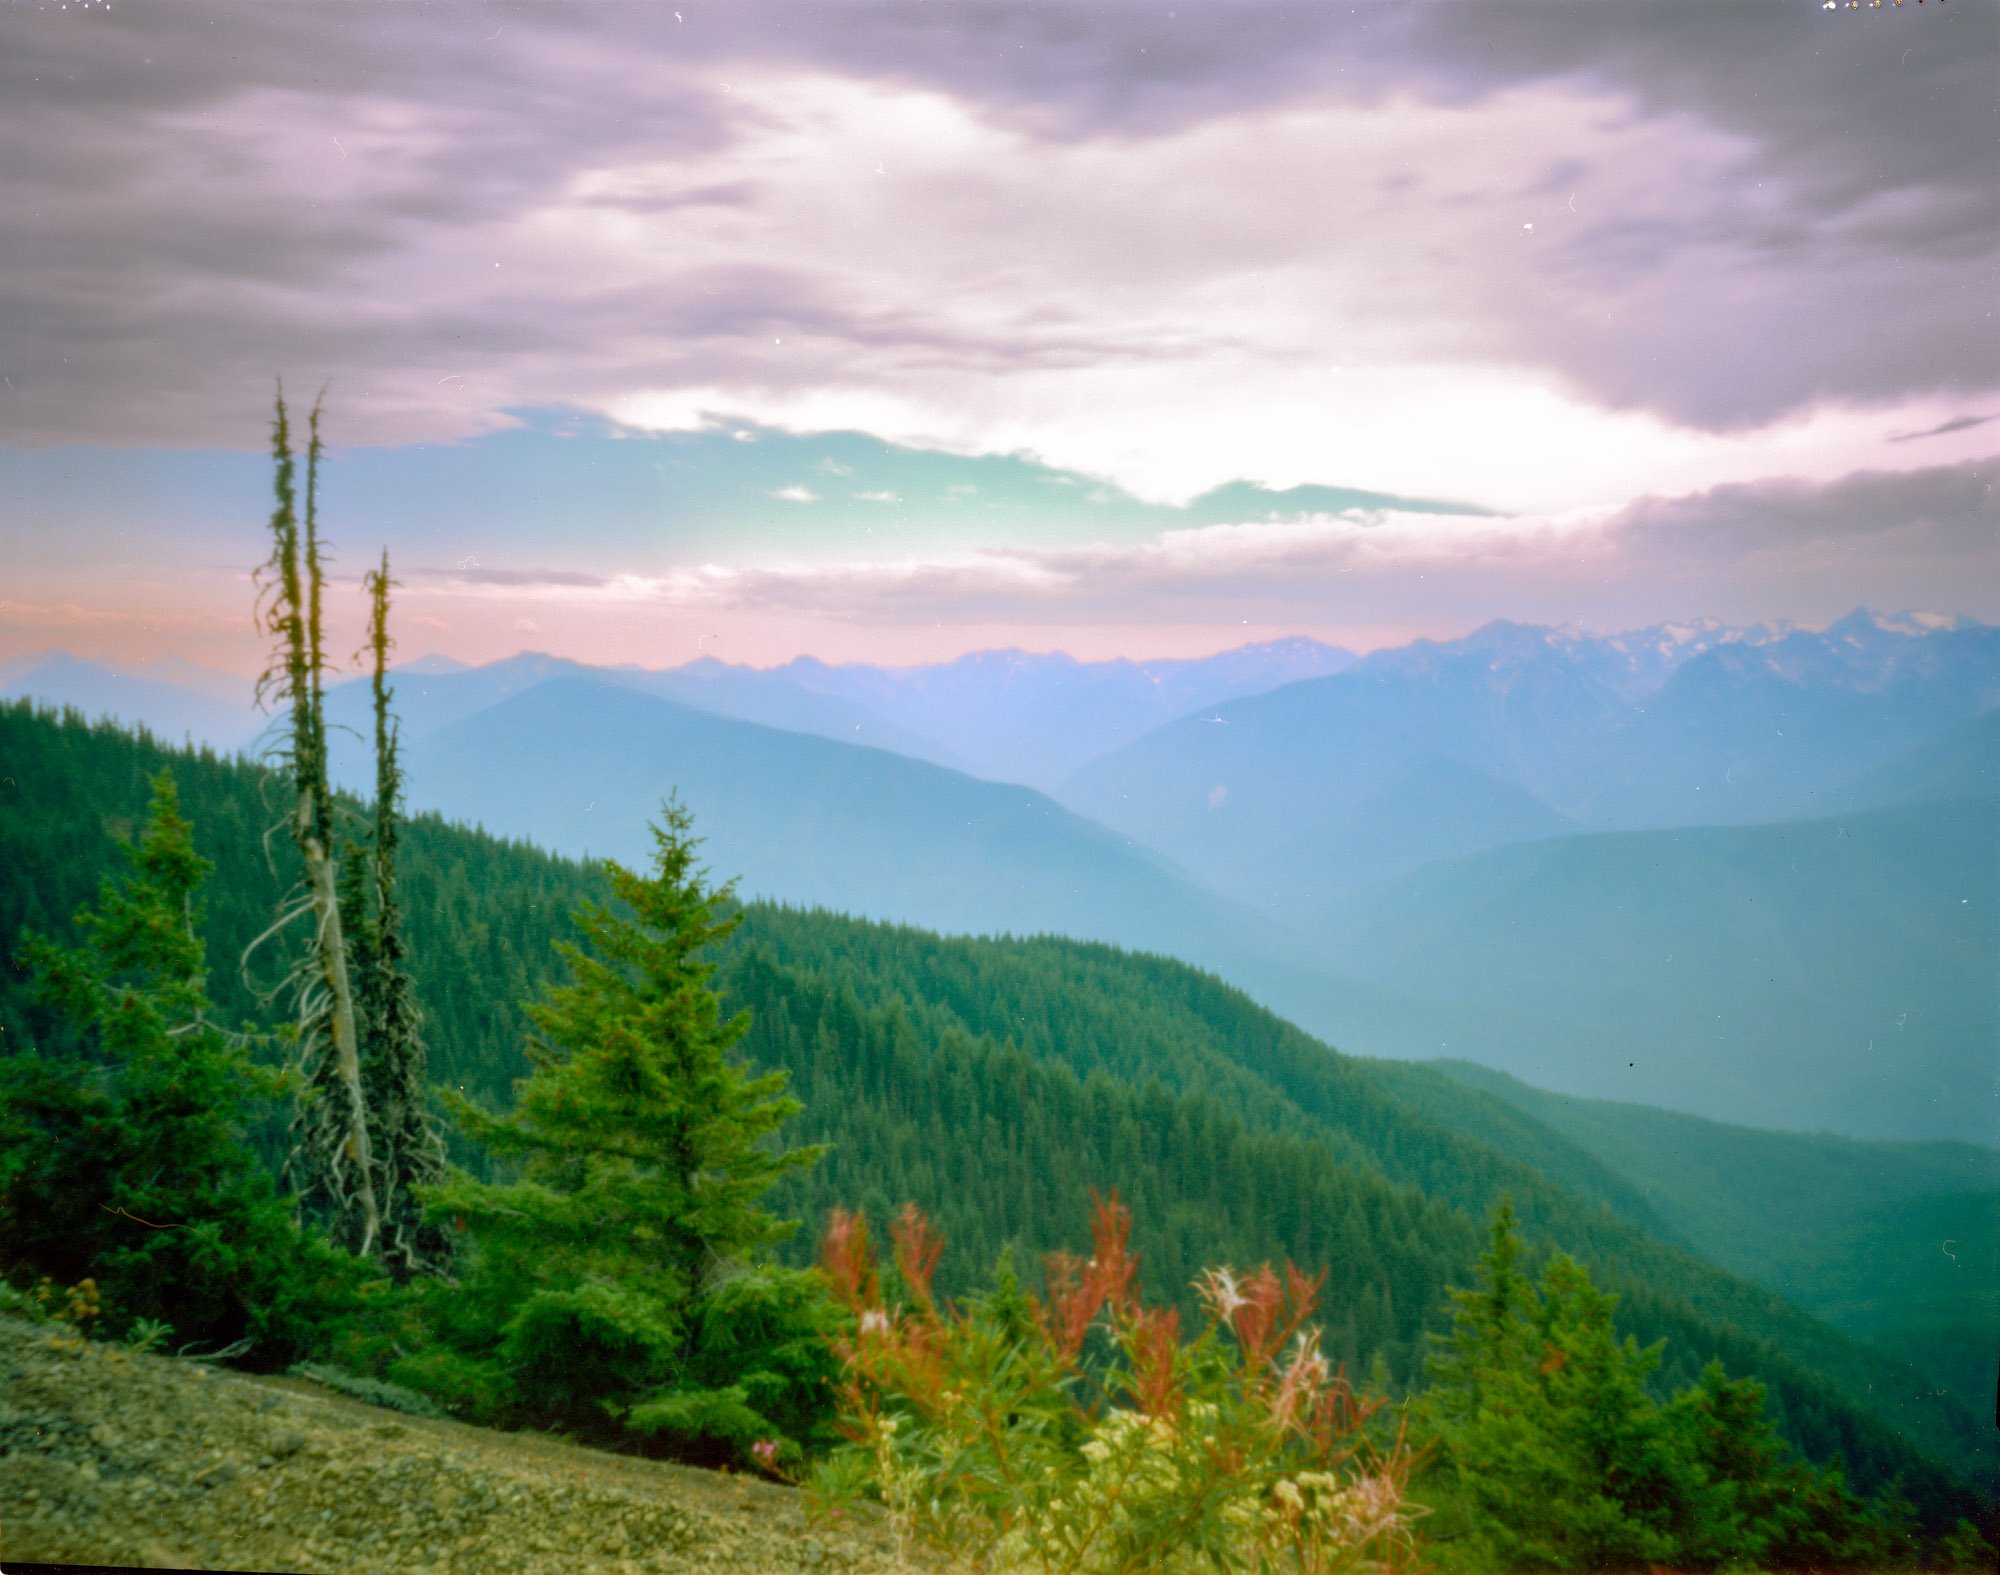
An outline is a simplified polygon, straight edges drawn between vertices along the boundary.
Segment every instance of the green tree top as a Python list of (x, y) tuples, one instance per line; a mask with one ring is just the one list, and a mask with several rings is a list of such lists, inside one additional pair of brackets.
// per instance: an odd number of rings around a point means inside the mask
[(0, 1260), (25, 1263), (64, 1280), (88, 1273), (100, 1283), (114, 1325), (150, 1316), (173, 1324), (178, 1339), (267, 1345), (272, 1355), (290, 1339), (285, 1320), (309, 1254), (247, 1141), (255, 1100), (277, 1092), (277, 1077), (252, 1063), (245, 1040), (211, 1021), (198, 892), (213, 866), (197, 852), (171, 776), (156, 776), (149, 816), (120, 880), (105, 879), (97, 903), (76, 915), (82, 944), (71, 949), (31, 937), (25, 957), (42, 993), (82, 1030), (84, 1064), (28, 1052), (0, 1060)]
[(695, 863), (688, 813), (672, 802), (655, 830), (656, 866), (650, 877), (607, 864), (615, 905), (587, 904), (576, 915), (583, 942), (560, 947), (571, 978), (529, 1009), (540, 1033), (513, 1112), (496, 1117), (459, 1098), (452, 1102), (468, 1135), (519, 1163), (517, 1178), (495, 1184), (460, 1174), (428, 1194), (437, 1213), (456, 1217), (470, 1238), (464, 1285), (446, 1310), (447, 1336), (461, 1355), (408, 1378), (493, 1413), (596, 1432), (611, 1424), (693, 1458), (744, 1459), (760, 1439), (795, 1451), (824, 1410), (830, 1358), (820, 1334), (833, 1313), (811, 1274), (771, 1268), (763, 1251), (796, 1228), (761, 1206), (775, 1180), (820, 1158), (820, 1148), (785, 1149), (770, 1139), (802, 1107), (784, 1094), (786, 1073), (752, 1075), (731, 1053), (748, 1025), (747, 1013), (725, 1016), (712, 982), (711, 951), (735, 929), (730, 887), (711, 889)]
[(517, 1109), (497, 1118), (461, 1102), (457, 1107), (466, 1132), (496, 1152), (525, 1160), (520, 1181), (503, 1186), (460, 1182), (449, 1189), (450, 1207), (489, 1235), (528, 1231), (546, 1248), (642, 1275), (684, 1316), (700, 1298), (714, 1271), (782, 1239), (797, 1227), (763, 1210), (761, 1197), (781, 1175), (816, 1161), (820, 1149), (781, 1149), (763, 1141), (802, 1108), (784, 1093), (786, 1073), (752, 1076), (729, 1054), (749, 1025), (747, 1012), (724, 1017), (708, 953), (736, 929), (737, 916), (718, 914), (734, 890), (706, 886), (685, 808), (669, 802), (655, 835), (656, 873), (644, 877), (609, 861), (605, 868), (622, 915), (609, 905), (589, 903), (576, 916), (583, 943), (558, 946), (572, 977), (529, 1011), (542, 1036), (528, 1051), (536, 1071), (519, 1086)]
[(1733, 1380), (1711, 1363), (1697, 1384), (1661, 1407), (1647, 1391), (1665, 1342), (1644, 1348), (1614, 1332), (1615, 1296), (1595, 1288), (1583, 1266), (1563, 1254), (1554, 1254), (1537, 1285), (1520, 1273), (1517, 1223), (1503, 1202), (1473, 1290), (1455, 1290), (1455, 1329), (1431, 1363), (1434, 1382), (1420, 1410), (1437, 1432), (1470, 1514), (1472, 1542), (1496, 1569), (1617, 1571), (1665, 1562), (1686, 1569), (1750, 1566), (1775, 1569), (1892, 1567), (1910, 1554), (1906, 1506), (1891, 1499), (1870, 1506), (1851, 1493), (1839, 1468), (1820, 1470), (1792, 1457), (1765, 1414), (1765, 1388), (1752, 1379)]

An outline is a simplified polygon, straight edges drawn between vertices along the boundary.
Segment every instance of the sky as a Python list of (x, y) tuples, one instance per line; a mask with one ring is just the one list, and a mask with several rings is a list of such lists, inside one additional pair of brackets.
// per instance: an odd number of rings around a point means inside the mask
[(909, 3), (386, 4), (15, 1), (0, 25), (0, 659), (55, 648), (123, 663), (169, 654), (237, 671), (258, 665), (250, 573), (264, 555), (275, 381), (300, 408), (324, 388), (323, 521), (335, 549), (335, 641), (360, 629), (359, 571), (390, 550), (401, 648), (484, 662), (525, 647), (597, 662), (929, 661), (1003, 645), (1097, 657), (1194, 655), (1294, 633), (1364, 649), (1508, 618), (1607, 629), (1699, 616), (1825, 623), (1858, 604), (1999, 618), (2000, 230), (1991, 85), (2000, 78), (2000, 5), (1799, 0), (1400, 0), (1365, 4)]

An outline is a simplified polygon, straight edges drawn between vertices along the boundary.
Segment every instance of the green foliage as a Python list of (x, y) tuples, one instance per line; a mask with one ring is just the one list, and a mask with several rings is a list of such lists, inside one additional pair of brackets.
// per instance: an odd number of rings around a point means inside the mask
[(154, 781), (150, 815), (120, 881), (105, 880), (95, 906), (76, 915), (76, 948), (30, 936), (23, 951), (39, 991), (75, 1031), (65, 1050), (52, 1054), (15, 1053), (0, 1060), (0, 1263), (67, 1281), (89, 1277), (102, 1294), (112, 1330), (170, 1323), (187, 1345), (252, 1346), (268, 1361), (308, 1339), (324, 1283), (350, 1278), (340, 1256), (301, 1237), (245, 1140), (256, 1104), (276, 1092), (274, 1077), (253, 1064), (243, 1036), (227, 1032), (211, 1017), (198, 891), (212, 868), (196, 851), (170, 775)]
[(380, 1258), (398, 1280), (448, 1273), (454, 1251), (450, 1233), (426, 1217), (419, 1192), (444, 1180), (446, 1161), (443, 1141), (426, 1103), (428, 1057), (422, 1031), (422, 1016), (409, 966), (397, 865), (402, 826), (402, 775), (387, 664), (392, 643), (387, 629), (392, 582), (386, 548), (379, 567), (364, 577), (370, 598), (370, 638), (376, 777), (372, 834), (365, 859), (353, 852), (341, 871), (354, 870), (354, 895), (342, 894), (342, 910), (356, 919), (350, 934), (360, 1042), (361, 1080), (367, 1113), (382, 1231)]
[(1438, 1434), (1479, 1557), (1495, 1570), (1620, 1570), (1661, 1563), (1683, 1568), (1885, 1568), (1908, 1560), (1911, 1544), (1906, 1507), (1889, 1498), (1870, 1506), (1851, 1493), (1839, 1468), (1817, 1469), (1791, 1456), (1765, 1414), (1765, 1388), (1753, 1380), (1730, 1380), (1719, 1364), (1710, 1364), (1697, 1383), (1661, 1407), (1645, 1385), (1663, 1350), (1613, 1333), (1613, 1303), (1571, 1258), (1555, 1255), (1536, 1286), (1521, 1273), (1516, 1219), (1505, 1204), (1496, 1214), (1475, 1289), (1454, 1291), (1455, 1325), (1432, 1363), (1434, 1381), (1418, 1412)]
[[(1920, 1376), (1651, 1234), (1604, 1191), (1609, 1172), (1530, 1117), (1490, 1131), (1414, 1104), (1380, 1067), (1335, 1054), (1216, 980), (1175, 963), (1057, 939), (981, 941), (753, 903), (712, 977), (731, 1005), (754, 1015), (737, 1048), (752, 1067), (786, 1072), (806, 1107), (788, 1134), (837, 1146), (822, 1164), (784, 1176), (767, 1196), (775, 1213), (818, 1218), (842, 1200), (886, 1217), (895, 1198), (926, 1197), (956, 1248), (939, 1284), (957, 1296), (1007, 1247), (1026, 1265), (1087, 1230), (1086, 1192), (1120, 1186), (1136, 1211), (1134, 1244), (1188, 1319), (1201, 1311), (1187, 1284), (1206, 1263), (1271, 1258), (1332, 1269), (1322, 1348), (1357, 1372), (1381, 1355), (1398, 1394), (1420, 1386), (1425, 1332), (1450, 1315), (1446, 1289), (1480, 1250), (1480, 1221), (1504, 1192), (1519, 1204), (1525, 1272), (1539, 1274), (1551, 1241), (1561, 1241), (1618, 1300), (1613, 1324), (1645, 1346), (1668, 1341), (1647, 1386), (1656, 1402), (1694, 1384), (1710, 1360), (1761, 1379), (1783, 1438), (1815, 1462), (1845, 1461), (1857, 1492), (1900, 1478), (1937, 1534), (1983, 1511), (1951, 1470), (1992, 1481), (1991, 1424), (1929, 1391)], [(266, 924), (285, 883), (256, 852), (268, 819), (255, 768), (199, 751), (167, 750), (142, 735), (0, 705), (0, 764), (25, 787), (0, 815), (0, 938), (33, 928), (58, 937), (145, 808), (148, 774), (170, 769), (219, 873), (207, 890), (210, 954), (235, 957)], [(433, 1078), (492, 1109), (504, 1109), (525, 1063), (523, 1007), (561, 972), (551, 944), (578, 903), (610, 895), (603, 873), (419, 815), (402, 826), (397, 866)], [(372, 1323), (351, 1365), (445, 1398), (466, 1415), (505, 1416), (505, 1370), (490, 1360), (496, 1323), (467, 1283), (436, 1298), (420, 1294), (421, 1330), (389, 1339)], [(66, 1057), (85, 1039), (0, 967), (0, 1041)], [(216, 977), (217, 1016), (240, 1020), (255, 1004), (231, 968)], [(263, 1121), (251, 1140), (268, 1164), (283, 1154), (282, 1122)], [(453, 1135), (453, 1157), (483, 1177), (495, 1174), (483, 1152)], [(344, 1350), (357, 1321), (383, 1318), (381, 1295), (346, 1315)], [(795, 1269), (810, 1261), (807, 1241), (772, 1249)], [(456, 1329), (452, 1344), (422, 1346), (431, 1327)], [(1406, 1072), (1458, 1090), (1425, 1067)]]
[(571, 979), (530, 1009), (541, 1034), (512, 1112), (494, 1117), (463, 1097), (452, 1101), (466, 1132), (518, 1171), (506, 1182), (457, 1175), (431, 1195), (434, 1214), (456, 1219), (472, 1243), (463, 1285), (439, 1331), (465, 1358), (439, 1373), (445, 1385), (517, 1419), (603, 1438), (635, 1437), (687, 1458), (745, 1458), (758, 1440), (782, 1436), (798, 1449), (814, 1436), (826, 1363), (811, 1348), (830, 1316), (811, 1279), (760, 1265), (768, 1250), (796, 1226), (765, 1211), (761, 1199), (777, 1178), (813, 1163), (820, 1151), (778, 1147), (774, 1133), (800, 1106), (783, 1095), (784, 1073), (750, 1074), (732, 1054), (748, 1018), (723, 1015), (707, 956), (736, 926), (717, 912), (730, 894), (704, 884), (685, 812), (670, 804), (656, 833), (657, 870), (648, 878), (609, 864), (606, 875), (620, 908), (588, 903), (576, 917), (585, 944), (562, 947)]
[[(1556, 1095), (1472, 1064), (1446, 1062), (1431, 1067), (1379, 1065), (1377, 1074), (1460, 1130), (1480, 1134), (1502, 1120), (1563, 1133), (1572, 1159), (1614, 1174), (1612, 1187), (1591, 1187), (1572, 1162), (1561, 1174), (1571, 1189), (1605, 1197), (1616, 1212), (1658, 1235), (1681, 1238), (1721, 1266), (1762, 1283), (1849, 1333), (1901, 1354), (1970, 1404), (1986, 1410), (1993, 1381), (1992, 1333), (2000, 1314), (2000, 1151), (1966, 1144), (1866, 1142), (1819, 1133), (1765, 1131), (1647, 1107)], [(1536, 1161), (1554, 1176), (1563, 1160), (1544, 1149)], [(1643, 1213), (1631, 1202), (1644, 1189)]]
[(857, 1321), (843, 1343), (842, 1421), (852, 1442), (819, 1473), (816, 1486), (830, 1508), (878, 1497), (903, 1533), (974, 1567), (1050, 1572), (1397, 1569), (1415, 1553), (1403, 1491), (1409, 1460), (1400, 1447), (1374, 1449), (1366, 1428), (1370, 1412), (1328, 1364), (1308, 1324), (1318, 1286), (1289, 1265), (1282, 1279), (1268, 1268), (1243, 1277), (1213, 1269), (1203, 1278), (1204, 1329), (1183, 1342), (1178, 1309), (1144, 1305), (1129, 1244), (1130, 1216), (1116, 1200), (1096, 1206), (1090, 1259), (1053, 1258), (1044, 1296), (1033, 1299), (1002, 1277), (991, 1295), (959, 1309), (937, 1299), (931, 1281), (943, 1244), (912, 1205), (893, 1232), (904, 1306), (886, 1302), (864, 1220), (837, 1212), (825, 1240), (826, 1273)]
[(1949, 1535), (1939, 1545), (1933, 1567), (1950, 1575), (1982, 1575), (2000, 1565), (2000, 1549), (1969, 1520), (1960, 1520)]

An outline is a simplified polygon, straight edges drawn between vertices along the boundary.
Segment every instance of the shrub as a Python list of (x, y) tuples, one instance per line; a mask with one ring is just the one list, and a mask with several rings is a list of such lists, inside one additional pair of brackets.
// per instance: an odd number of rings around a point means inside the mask
[(1095, 1204), (1091, 1258), (1052, 1258), (1041, 1297), (1007, 1284), (962, 1308), (939, 1303), (930, 1288), (941, 1245), (922, 1214), (909, 1206), (893, 1230), (896, 1268), (908, 1296), (901, 1308), (885, 1300), (864, 1220), (836, 1211), (824, 1242), (825, 1272), (857, 1323), (840, 1345), (843, 1445), (815, 1477), (822, 1505), (836, 1510), (861, 1497), (879, 1498), (904, 1534), (981, 1567), (1073, 1572), (1245, 1569), (1314, 1572), (1403, 1565), (1415, 1555), (1404, 1485), (1411, 1462), (1399, 1439), (1378, 1449), (1365, 1429), (1379, 1402), (1361, 1400), (1323, 1358), (1310, 1318), (1319, 1284), (1288, 1265), (1282, 1276), (1267, 1267), (1245, 1276), (1213, 1268), (1199, 1282), (1208, 1321), (1193, 1341), (1182, 1339), (1177, 1309), (1144, 1306), (1128, 1241), (1130, 1217), (1116, 1199)]

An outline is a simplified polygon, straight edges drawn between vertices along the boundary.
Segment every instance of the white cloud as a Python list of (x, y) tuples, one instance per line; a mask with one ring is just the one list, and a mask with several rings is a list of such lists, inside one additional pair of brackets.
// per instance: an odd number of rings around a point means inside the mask
[(775, 498), (786, 501), (798, 503), (813, 503), (819, 501), (819, 495), (803, 485), (794, 484), (774, 491), (770, 495)]
[(691, 564), (595, 586), (539, 586), (537, 597), (565, 608), (648, 605), (749, 618), (806, 617), (890, 625), (1013, 621), (1028, 624), (1198, 623), (1317, 627), (1363, 621), (1452, 626), (1504, 614), (1544, 622), (1627, 618), (1635, 624), (1685, 614), (1692, 606), (1747, 618), (1833, 616), (1852, 604), (1857, 573), (1895, 604), (1971, 606), (1957, 588), (1994, 582), (1996, 550), (1980, 467), (1856, 475), (1823, 487), (1786, 478), (1637, 503), (1507, 516), (1367, 511), (1176, 528), (1133, 543), (1096, 542), (1052, 548), (987, 547), (948, 555), (827, 563)]
[[(297, 19), (275, 33), (244, 25), (242, 67), (184, 60), (206, 87), (125, 106), (39, 105), (15, 208), (37, 214), (20, 268), (0, 270), (13, 376), (0, 416), (23, 441), (68, 441), (93, 421), (106, 441), (236, 442), (262, 418), (273, 361), (334, 375), (341, 442), (420, 443), (507, 424), (522, 409), (570, 404), (649, 429), (852, 431), (963, 453), (1024, 453), (1169, 503), (1232, 480), (1349, 485), (1534, 511), (1714, 485), (1776, 468), (1825, 477), (1857, 464), (1908, 462), (1882, 445), (1986, 403), (1964, 384), (1978, 325), (1965, 293), (1991, 257), (1985, 204), (1949, 211), (1908, 171), (1841, 202), (1803, 176), (1810, 108), (1782, 79), (1743, 97), (1789, 104), (1781, 120), (1715, 112), (1703, 75), (1677, 96), (1632, 85), (1661, 30), (1604, 24), (1574, 70), (1548, 68), (1543, 53), (1428, 69), (1360, 38), (1271, 77), (1218, 49), (1215, 82), (1186, 61), (1135, 66), (1122, 25), (1020, 26), (1050, 61), (1090, 62), (1010, 89), (986, 22), (925, 24), (892, 71), (845, 21), (725, 35), (726, 71), (679, 27), (523, 21), (444, 93), (362, 25), (325, 38)], [(1961, 430), (1927, 461), (1984, 453), (1992, 438)], [(522, 122), (500, 87), (533, 90), (550, 118)], [(1865, 102), (1854, 145), (1889, 143)], [(185, 56), (200, 29), (157, 24)], [(23, 66), (73, 74), (60, 51)]]

